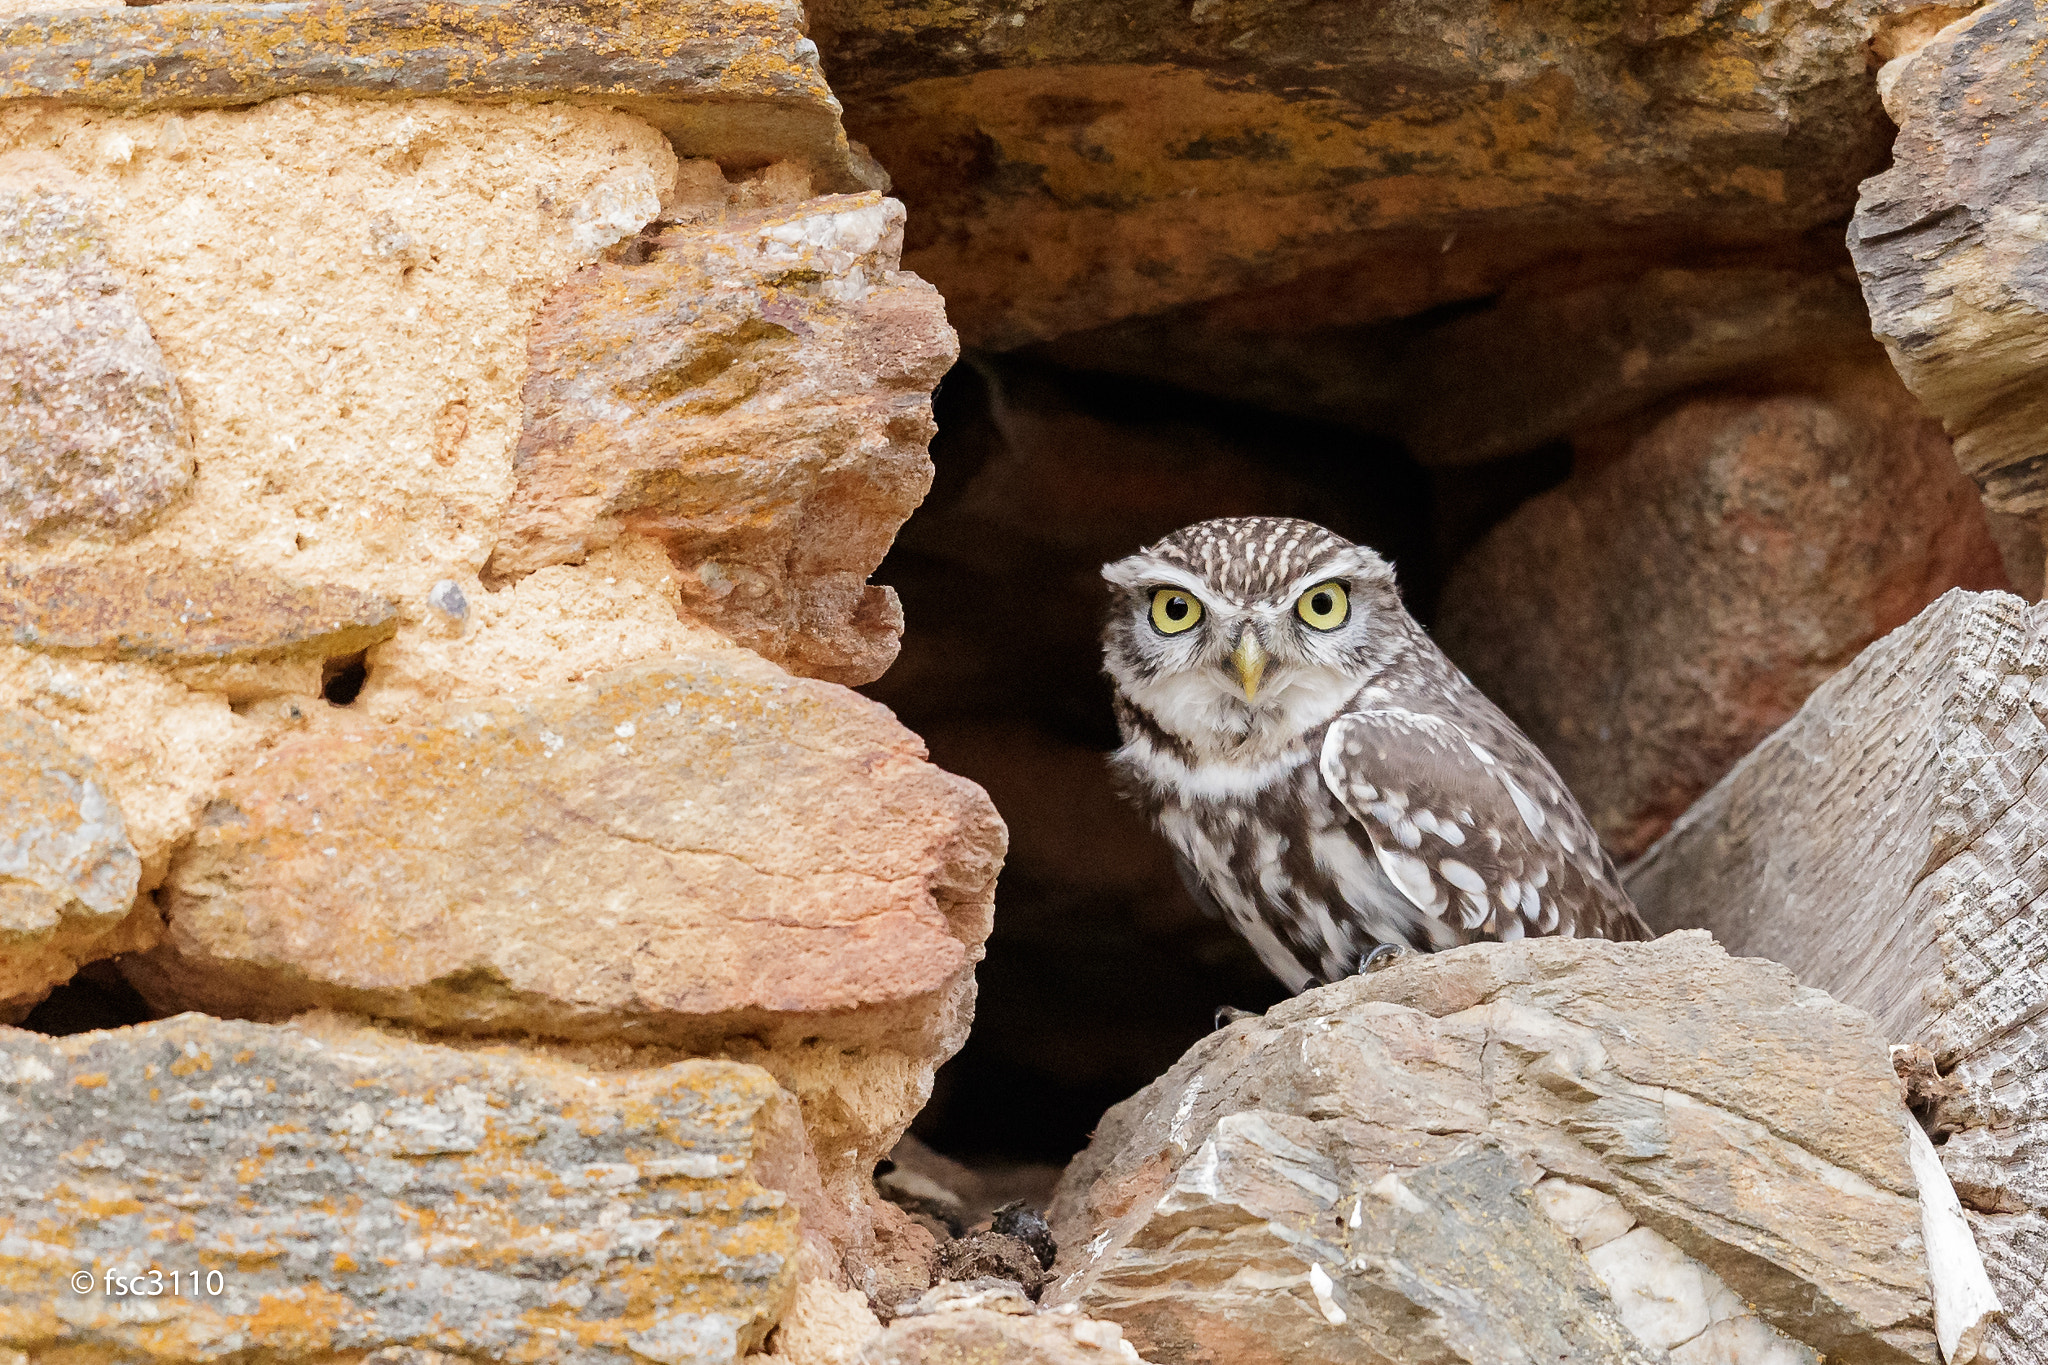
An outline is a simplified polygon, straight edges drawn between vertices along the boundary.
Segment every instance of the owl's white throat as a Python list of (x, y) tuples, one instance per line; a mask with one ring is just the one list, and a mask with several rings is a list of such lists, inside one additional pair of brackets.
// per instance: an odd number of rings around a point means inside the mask
[(1248, 701), (1232, 675), (1223, 669), (1198, 669), (1123, 680), (1125, 696), (1161, 728), (1192, 750), (1202, 767), (1213, 763), (1261, 769), (1288, 751), (1301, 739), (1341, 714), (1361, 685), (1358, 679), (1321, 666), (1277, 662), (1268, 669), (1256, 699)]

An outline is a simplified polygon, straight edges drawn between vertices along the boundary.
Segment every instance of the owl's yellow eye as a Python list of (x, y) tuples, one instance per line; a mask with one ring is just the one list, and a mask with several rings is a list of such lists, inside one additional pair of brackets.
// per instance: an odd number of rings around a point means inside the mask
[(1296, 605), (1297, 614), (1305, 623), (1318, 630), (1329, 631), (1342, 626), (1348, 618), (1348, 595), (1342, 582), (1331, 580), (1311, 587), (1298, 598)]
[(1152, 622), (1157, 629), (1168, 635), (1181, 633), (1195, 626), (1201, 619), (1203, 610), (1199, 600), (1183, 590), (1171, 588), (1159, 588), (1153, 592), (1150, 614)]

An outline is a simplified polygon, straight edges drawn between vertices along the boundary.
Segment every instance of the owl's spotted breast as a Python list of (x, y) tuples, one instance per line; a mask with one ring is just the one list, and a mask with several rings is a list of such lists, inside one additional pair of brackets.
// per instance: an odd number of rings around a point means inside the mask
[[(1396, 943), (1429, 952), (1460, 941), (1447, 923), (1417, 913), (1379, 865), (1347, 812), (1308, 762), (1282, 770), (1265, 784), (1251, 788), (1235, 774), (1189, 771), (1181, 781), (1158, 781), (1160, 765), (1123, 765), (1129, 785), (1154, 811), (1156, 823), (1171, 845), (1184, 880), (1197, 901), (1228, 922), (1250, 943), (1266, 967), (1293, 992), (1341, 979), (1355, 972), (1364, 954), (1380, 943)], [(1206, 793), (1234, 787), (1226, 796)]]

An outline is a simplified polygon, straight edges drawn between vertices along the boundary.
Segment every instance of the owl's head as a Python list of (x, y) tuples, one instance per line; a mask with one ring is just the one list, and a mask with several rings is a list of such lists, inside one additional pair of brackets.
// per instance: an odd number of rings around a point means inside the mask
[(1236, 518), (1197, 522), (1102, 570), (1113, 597), (1104, 632), (1105, 667), (1122, 698), (1167, 732), (1201, 750), (1240, 751), (1251, 741), (1287, 742), (1336, 715), (1343, 704), (1407, 643), (1410, 620), (1400, 602), (1391, 568), (1382, 557), (1311, 522), (1277, 518)]

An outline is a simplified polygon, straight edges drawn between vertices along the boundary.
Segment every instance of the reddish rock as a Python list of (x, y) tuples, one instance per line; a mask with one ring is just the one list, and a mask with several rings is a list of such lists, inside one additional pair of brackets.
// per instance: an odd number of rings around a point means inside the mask
[(930, 485), (931, 391), (958, 353), (937, 292), (900, 270), (902, 206), (872, 194), (826, 198), (668, 230), (645, 243), (645, 259), (604, 261), (583, 269), (549, 299), (534, 330), (523, 427), (513, 456), (517, 485), (486, 577), (504, 582), (550, 564), (573, 562), (627, 534), (651, 536), (671, 555), (688, 612), (795, 672), (852, 684), (877, 678), (895, 657), (903, 620), (893, 592), (865, 581)]
[(743, 656), (627, 668), (555, 695), (462, 703), (419, 723), (372, 725), (288, 740), (224, 785), (194, 840), (173, 862), (163, 896), (168, 936), (144, 974), (146, 993), (163, 1006), (271, 1019), (329, 1003), (428, 1028), (697, 1045), (728, 1035), (823, 1036), (943, 1058), (964, 1032), (959, 996), (970, 987), (1003, 843), (1002, 826), (980, 790), (925, 763), (921, 744), (880, 708), (831, 685), (794, 679)]
[(892, 0), (817, 0), (808, 11), (851, 134), (871, 147), (911, 209), (908, 263), (939, 286), (970, 345), (1004, 348), (1198, 301), (1236, 296), (1335, 324), (1408, 315), (1448, 301), (1484, 297), (1546, 258), (1603, 251), (1689, 262), (1706, 246), (1780, 241), (1847, 215), (1859, 179), (1882, 166), (1889, 131), (1869, 72), (1870, 44), (1893, 0), (1792, 1), (1765, 22), (1738, 8), (1555, 7), (1480, 3), (1274, 4), (1243, 0), (1129, 0), (1112, 8), (1068, 0), (1023, 6), (992, 0), (919, 7)]
[(341, 585), (289, 583), (259, 569), (235, 565), (172, 560), (148, 563), (55, 563), (33, 568), (0, 568), (0, 629), (16, 644), (45, 652), (101, 660), (130, 660), (174, 664), (209, 664), (351, 654), (391, 637), (397, 629), (397, 608), (390, 600)]
[(1814, 687), (1949, 587), (2004, 587), (2007, 579), (1973, 484), (1959, 472), (1941, 430), (1881, 362), (1842, 371), (1819, 392), (1693, 399), (1631, 436), (1579, 443), (1580, 472), (1562, 486), (1528, 502), (1494, 530), (1454, 571), (1441, 601), (1437, 633), (1450, 653), (1528, 732), (1555, 762), (1619, 859), (1637, 855), (1746, 752), (1791, 716)]
[(104, 227), (83, 187), (52, 159), (14, 154), (0, 161), (0, 394), (0, 535), (15, 542), (82, 530), (126, 538), (144, 529), (183, 494), (192, 480), (192, 452), (180, 390), (125, 278), (107, 259)]

